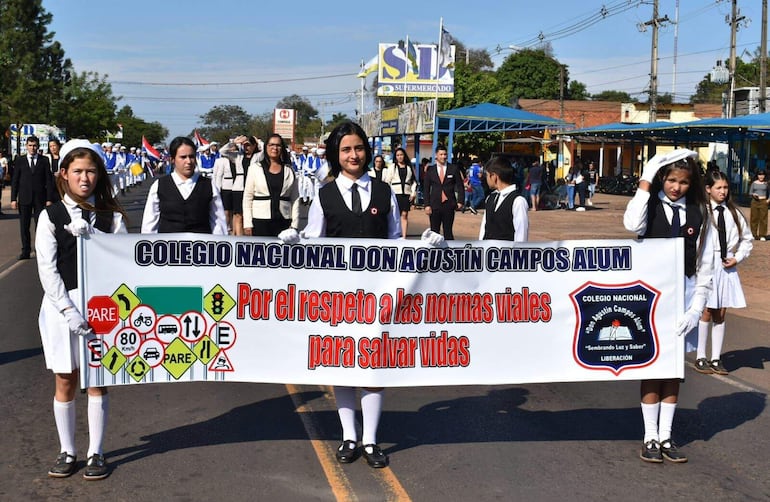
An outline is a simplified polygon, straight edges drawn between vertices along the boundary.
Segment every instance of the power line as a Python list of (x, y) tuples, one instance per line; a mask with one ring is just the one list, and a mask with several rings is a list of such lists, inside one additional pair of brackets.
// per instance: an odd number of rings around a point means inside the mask
[(233, 82), (216, 82), (202, 83), (180, 82), (152, 82), (130, 81), (111, 81), (112, 84), (131, 85), (158, 86), (173, 87), (171, 86), (190, 87), (230, 86), (267, 84), (326, 79), (346, 77), (347, 78), (354, 77), (358, 73), (346, 73), (339, 74), (281, 79), (253, 81)]

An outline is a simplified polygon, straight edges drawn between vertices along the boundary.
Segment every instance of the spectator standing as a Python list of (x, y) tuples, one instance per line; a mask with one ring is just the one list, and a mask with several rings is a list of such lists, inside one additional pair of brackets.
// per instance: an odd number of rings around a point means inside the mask
[(533, 211), (537, 211), (540, 203), (540, 192), (543, 176), (543, 169), (541, 164), (536, 159), (532, 164), (529, 170), (526, 183), (529, 187), (529, 192)]
[(37, 136), (28, 136), (26, 143), (27, 155), (16, 157), (14, 164), (11, 185), (11, 208), (19, 211), (20, 232), (22, 248), (18, 260), (30, 259), (31, 250), (31, 240), (30, 231), (31, 221), (34, 216), (36, 227), (41, 213), (44, 208), (59, 199), (50, 169), (50, 163), (46, 157), (38, 154), (39, 142)]
[(598, 180), (598, 172), (594, 162), (590, 161), (588, 165), (587, 174), (588, 191), (586, 201), (587, 205), (593, 206), (592, 200), (595, 194), (595, 191)]
[(6, 179), (10, 179), (10, 173), (8, 161), (1, 150), (0, 152), (0, 216), (3, 215), (1, 203), (2, 197), (2, 191), (6, 183)]
[(749, 187), (749, 194), (751, 198), (750, 213), (750, 226), (753, 237), (758, 240), (765, 241), (767, 234), (768, 208), (768, 197), (770, 189), (766, 179), (766, 173), (763, 169), (756, 172), (754, 179)]
[(464, 191), (461, 172), (456, 165), (447, 163), (448, 155), (447, 148), (441, 145), (436, 148), (435, 156), (436, 164), (428, 165), (423, 182), (425, 198), (425, 213), (429, 216), (431, 231), (438, 233), (442, 227), (445, 240), (453, 240), (453, 225), (456, 211), (461, 209)]
[(471, 205), (469, 209), (473, 214), (477, 214), (477, 210), (481, 205), (484, 199), (484, 189), (483, 184), (484, 170), (479, 161), (472, 163), (468, 171), (468, 178), (472, 190)]

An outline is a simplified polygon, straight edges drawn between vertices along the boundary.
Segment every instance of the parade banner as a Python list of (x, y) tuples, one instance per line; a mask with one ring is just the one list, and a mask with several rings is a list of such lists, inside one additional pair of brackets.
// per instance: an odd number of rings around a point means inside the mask
[[(438, 51), (436, 45), (415, 44), (416, 52), (416, 66), (407, 56), (403, 49), (398, 44), (390, 43), (379, 43), (379, 60), (377, 86), (377, 95), (391, 97), (395, 96), (404, 97), (454, 98), (454, 67), (437, 64)], [(450, 46), (450, 51), (453, 55), (455, 47)]]
[(140, 235), (90, 235), (79, 240), (81, 298), (95, 335), (83, 340), (81, 373), (84, 386), (190, 381), (234, 381), (360, 386), (416, 386), (678, 378), (684, 377), (684, 339), (675, 336), (676, 312), (683, 312), (683, 249), (681, 239), (570, 241), (523, 243), (492, 241), (453, 242), (450, 248), (427, 248), (421, 241), (360, 239), (315, 239), (288, 246), (274, 239), (188, 234)]

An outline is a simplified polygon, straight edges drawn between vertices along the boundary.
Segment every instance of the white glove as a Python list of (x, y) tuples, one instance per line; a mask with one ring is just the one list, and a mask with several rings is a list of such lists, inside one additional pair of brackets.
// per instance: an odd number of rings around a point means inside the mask
[(88, 234), (93, 233), (93, 229), (90, 223), (85, 220), (81, 218), (76, 218), (71, 221), (68, 225), (64, 225), (64, 229), (74, 236), (84, 235)]
[(680, 148), (664, 154), (657, 154), (648, 160), (643, 169), (640, 181), (645, 181), (652, 183), (656, 175), (662, 166), (668, 165), (689, 157), (697, 158), (697, 152), (688, 149)]
[(70, 331), (74, 334), (80, 336), (84, 336), (92, 334), (93, 332), (81, 314), (74, 308), (69, 308), (63, 313), (68, 323)]
[(676, 335), (681, 336), (685, 335), (698, 326), (699, 321), (701, 317), (702, 310), (698, 310), (692, 308), (685, 312), (683, 318), (679, 322), (676, 328)]
[(440, 248), (448, 247), (445, 238), (441, 235), (429, 229), (426, 229), (421, 236), (421, 240), (433, 247), (442, 247)]
[(297, 244), (300, 240), (300, 236), (296, 229), (292, 228), (287, 228), (278, 234), (278, 238), (285, 244)]

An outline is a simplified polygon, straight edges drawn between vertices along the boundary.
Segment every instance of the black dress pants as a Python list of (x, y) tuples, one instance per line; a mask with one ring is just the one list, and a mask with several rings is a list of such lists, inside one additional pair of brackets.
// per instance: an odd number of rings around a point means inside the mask
[(453, 224), (455, 217), (455, 210), (456, 204), (449, 201), (442, 202), (440, 206), (431, 206), (432, 211), (429, 217), (431, 230), (437, 233), (440, 233), (440, 228), (443, 227), (443, 235), (446, 240), (454, 240), (453, 231)]

